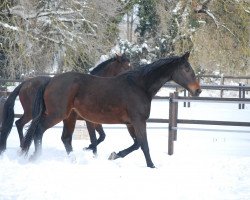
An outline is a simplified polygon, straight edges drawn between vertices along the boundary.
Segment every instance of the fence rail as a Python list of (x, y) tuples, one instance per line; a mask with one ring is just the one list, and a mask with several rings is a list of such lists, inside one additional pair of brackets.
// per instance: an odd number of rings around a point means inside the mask
[(168, 150), (168, 155), (172, 155), (174, 151), (174, 141), (178, 140), (177, 139), (177, 136), (178, 124), (191, 124), (208, 125), (212, 125), (233, 126), (241, 126), (250, 127), (250, 122), (230, 121), (225, 121), (205, 120), (197, 120), (179, 119), (178, 116), (178, 102), (186, 101), (193, 102), (197, 102), (206, 103), (210, 102), (217, 103), (243, 103), (250, 104), (250, 99), (232, 98), (224, 98), (202, 97), (192, 97), (194, 98), (186, 97), (180, 97), (177, 92), (170, 94), (169, 103), (169, 129)]
[(225, 98), (209, 97), (184, 97), (178, 96), (178, 98), (174, 98), (173, 101), (174, 102), (198, 102), (215, 103), (215, 102), (218, 103), (244, 103), (249, 104), (250, 102), (250, 98)]
[(197, 75), (198, 78), (217, 78), (232, 79), (247, 79), (245, 80), (250, 79), (250, 76), (236, 76), (222, 75)]

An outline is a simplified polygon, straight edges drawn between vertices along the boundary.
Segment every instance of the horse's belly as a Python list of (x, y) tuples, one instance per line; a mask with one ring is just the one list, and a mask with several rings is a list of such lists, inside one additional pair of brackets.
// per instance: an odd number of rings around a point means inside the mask
[(89, 104), (87, 105), (88, 104), (82, 105), (84, 104), (79, 104), (79, 106), (76, 106), (75, 109), (78, 114), (84, 119), (95, 123), (106, 124), (112, 124), (129, 123), (130, 120), (129, 119), (126, 109), (121, 106), (117, 107), (108, 105), (104, 106), (103, 105), (101, 106)]
[(117, 114), (111, 113), (102, 113), (100, 112), (96, 113), (91, 111), (79, 112), (78, 110), (78, 114), (84, 119), (88, 121), (100, 124), (119, 124), (128, 123), (129, 121), (127, 117), (128, 116), (122, 116)]

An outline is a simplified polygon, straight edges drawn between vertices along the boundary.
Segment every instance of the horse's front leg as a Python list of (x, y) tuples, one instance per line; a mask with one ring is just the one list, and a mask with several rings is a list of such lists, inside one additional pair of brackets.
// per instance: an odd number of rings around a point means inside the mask
[(126, 156), (132, 152), (136, 150), (140, 147), (138, 142), (135, 136), (135, 131), (133, 126), (131, 125), (127, 125), (127, 130), (128, 128), (129, 133), (132, 138), (134, 142), (131, 146), (123, 150), (118, 152), (118, 153), (113, 152), (109, 157), (109, 160), (113, 160), (118, 158), (122, 158)]
[(138, 140), (139, 145), (140, 145), (145, 157), (147, 165), (147, 167), (154, 168), (156, 168), (155, 167), (151, 159), (150, 153), (149, 150), (148, 142), (147, 137), (146, 126), (146, 122), (145, 120), (143, 121), (139, 121), (134, 124), (135, 131), (137, 140)]
[(137, 150), (140, 146), (144, 154), (146, 160), (147, 166), (153, 168), (155, 167), (152, 161), (150, 156), (147, 138), (146, 129), (146, 121), (141, 120), (137, 120), (139, 121), (133, 123), (133, 126), (129, 127), (128, 128), (130, 134), (134, 140), (134, 144), (128, 148), (123, 150), (118, 153), (117, 154), (113, 152), (110, 156), (109, 159), (113, 160), (121, 157), (124, 157), (135, 150)]

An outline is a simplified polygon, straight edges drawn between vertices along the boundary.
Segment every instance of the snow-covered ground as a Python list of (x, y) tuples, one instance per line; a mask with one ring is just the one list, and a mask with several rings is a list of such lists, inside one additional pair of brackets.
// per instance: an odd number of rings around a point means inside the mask
[[(98, 199), (121, 200), (135, 199), (176, 200), (250, 200), (250, 128), (245, 127), (232, 127), (179, 125), (180, 128), (197, 128), (196, 130), (182, 129), (178, 130), (178, 139), (175, 143), (174, 155), (169, 156), (167, 152), (168, 146), (168, 124), (148, 124), (148, 139), (152, 159), (156, 167), (155, 169), (147, 168), (143, 154), (140, 149), (132, 153), (123, 159), (112, 161), (107, 159), (111, 152), (123, 149), (131, 145), (132, 141), (124, 125), (105, 125), (106, 139), (98, 148), (98, 156), (94, 158), (91, 152), (81, 150), (89, 144), (88, 138), (77, 140), (73, 139), (74, 156), (68, 157), (60, 139), (62, 128), (54, 128), (47, 131), (44, 135), (42, 156), (35, 163), (30, 163), (27, 158), (19, 157), (19, 144), (17, 132), (15, 126), (9, 136), (7, 150), (0, 158), (0, 200), (21, 200), (25, 199), (40, 200), (89, 199), (93, 200)], [(194, 119), (201, 119), (250, 121), (250, 104), (246, 105), (246, 110), (238, 110), (238, 104), (214, 104), (192, 103), (190, 108), (185, 108), (179, 105), (179, 118)], [(151, 118), (168, 118), (168, 101), (153, 100)], [(213, 129), (210, 131), (202, 131), (198, 128)], [(17, 101), (16, 111), (20, 111), (20, 107)], [(227, 131), (218, 131), (217, 129), (226, 129)]]

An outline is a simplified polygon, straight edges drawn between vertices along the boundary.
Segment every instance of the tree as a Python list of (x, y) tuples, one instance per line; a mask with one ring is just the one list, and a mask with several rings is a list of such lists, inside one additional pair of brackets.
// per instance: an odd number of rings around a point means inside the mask
[(231, 0), (225, 1), (219, 0), (221, 1), (205, 1), (204, 4), (199, 3), (197, 7), (196, 5), (197, 21), (203, 21), (193, 38), (194, 44), (194, 51), (196, 52), (195, 61), (196, 65), (203, 62), (203, 68), (205, 68), (211, 72), (216, 70), (222, 73), (238, 75), (242, 74), (249, 73), (249, 68), (248, 70), (250, 53), (249, 47), (250, 41), (249, 37), (250, 33), (249, 24), (250, 26), (250, 10), (246, 10), (250, 8), (250, 3), (246, 1), (237, 1)]
[[(187, 51), (192, 51), (191, 56), (191, 61), (197, 69), (211, 73), (215, 71), (228, 74), (244, 74), (249, 72), (250, 52), (249, 48), (250, 40), (249, 36), (250, 34), (250, 2), (245, 0), (230, 0), (226, 1), (222, 0), (214, 1), (216, 0), (167, 0), (169, 1), (162, 0), (152, 1), (149, 0), (145, 1), (133, 1), (136, 6), (137, 3), (138, 9), (139, 23), (136, 30), (139, 34), (137, 43), (130, 44), (128, 49), (142, 59), (141, 51), (143, 43), (147, 50), (146, 59), (151, 61), (158, 58), (173, 54), (178, 55)], [(133, 50), (137, 46), (139, 50)]]
[(118, 21), (115, 19), (119, 18), (119, 9), (121, 9), (121, 4), (117, 1), (109, 0), (105, 1), (93, 0), (77, 0), (73, 1), (69, 0), (58, 0), (52, 1), (44, 0), (42, 1), (38, 0), (8, 1), (6, 0), (0, 4), (1, 12), (0, 17), (0, 25), (4, 42), (2, 48), (8, 59), (8, 75), (14, 77), (30, 73), (34, 70), (38, 72), (55, 70), (59, 72), (71, 70), (83, 71), (87, 71), (89, 67), (93, 65), (101, 55), (107, 53), (114, 45), (115, 39), (118, 35), (118, 29), (116, 28)]
[(159, 23), (158, 16), (156, 12), (156, 1), (152, 0), (138, 0), (138, 11), (139, 23), (135, 31), (139, 33), (139, 36), (141, 40), (144, 40), (153, 37), (155, 37), (157, 33), (157, 28)]

